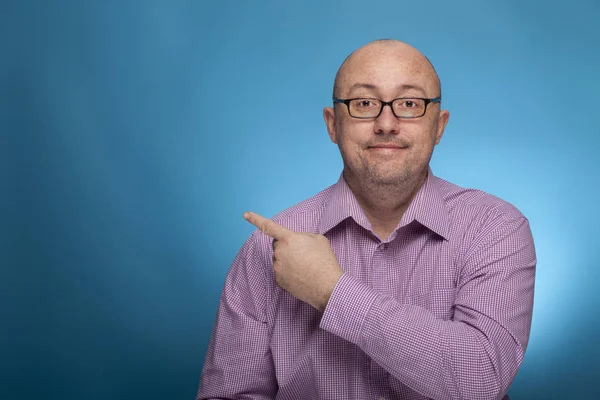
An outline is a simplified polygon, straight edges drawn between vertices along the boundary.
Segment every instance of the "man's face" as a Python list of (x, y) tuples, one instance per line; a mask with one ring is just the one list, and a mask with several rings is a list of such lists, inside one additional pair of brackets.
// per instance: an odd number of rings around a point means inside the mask
[[(395, 185), (411, 182), (425, 175), (434, 147), (440, 140), (449, 116), (447, 110), (440, 111), (440, 103), (430, 103), (423, 117), (411, 119), (403, 119), (395, 117), (389, 105), (384, 107), (379, 117), (372, 119), (357, 119), (350, 116), (345, 104), (336, 104), (334, 108), (326, 108), (324, 114), (331, 140), (338, 145), (344, 162), (346, 179), (350, 181), (358, 180), (383, 185)], [(433, 69), (425, 58), (413, 49), (387, 44), (389, 45), (373, 45), (360, 49), (349, 58), (340, 72), (336, 96), (343, 99), (354, 98), (375, 98), (387, 101), (403, 97), (433, 98), (439, 96), (439, 84)]]

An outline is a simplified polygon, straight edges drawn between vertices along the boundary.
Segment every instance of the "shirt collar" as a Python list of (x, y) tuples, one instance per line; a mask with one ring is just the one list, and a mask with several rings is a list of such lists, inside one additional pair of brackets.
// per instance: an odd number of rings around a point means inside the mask
[[(437, 179), (432, 172), (429, 168), (426, 180), (417, 193), (399, 223), (399, 228), (415, 221), (448, 240), (449, 236), (449, 217), (445, 202), (439, 190)], [(340, 178), (334, 186), (331, 196), (325, 206), (318, 228), (320, 234), (324, 234), (331, 229), (349, 217), (365, 229), (371, 230), (371, 225), (341, 173)]]
[(439, 183), (439, 179), (433, 175), (429, 167), (426, 180), (417, 193), (400, 221), (399, 226), (404, 226), (414, 221), (419, 223), (449, 241), (449, 215), (445, 201), (440, 191)]
[(350, 217), (357, 223), (367, 230), (371, 230), (371, 225), (347, 183), (344, 178), (342, 173), (337, 183), (334, 185), (332, 194), (325, 206), (318, 228), (320, 234), (324, 234), (344, 220)]

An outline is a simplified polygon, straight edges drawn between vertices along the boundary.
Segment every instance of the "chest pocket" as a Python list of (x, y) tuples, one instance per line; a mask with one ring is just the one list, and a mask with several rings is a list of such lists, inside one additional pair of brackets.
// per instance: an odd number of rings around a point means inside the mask
[(406, 297), (405, 303), (422, 307), (430, 311), (438, 318), (445, 320), (450, 320), (453, 318), (454, 312), (456, 293), (457, 292), (456, 288), (450, 288), (448, 289), (434, 289), (430, 291)]

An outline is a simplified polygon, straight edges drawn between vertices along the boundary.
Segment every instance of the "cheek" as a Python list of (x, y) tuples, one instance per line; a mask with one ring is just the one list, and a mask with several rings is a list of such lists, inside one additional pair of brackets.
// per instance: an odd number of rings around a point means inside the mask
[(337, 136), (336, 134), (338, 144), (346, 150), (350, 150), (354, 151), (357, 149), (361, 148), (366, 137), (360, 126), (357, 127), (352, 124), (347, 124), (341, 123), (337, 125), (341, 128), (337, 132)]
[(411, 158), (414, 162), (418, 162), (418, 160), (423, 159), (430, 157), (433, 150), (435, 146), (436, 139), (436, 135), (431, 135), (430, 132), (422, 132), (420, 136), (413, 138), (412, 143), (412, 147)]
[(430, 149), (435, 146), (436, 142), (438, 141), (437, 136), (437, 124), (432, 122), (419, 132), (416, 141), (418, 141), (420, 147), (424, 149)]
[(431, 130), (431, 134), (432, 142), (434, 145), (438, 143), (439, 142), (438, 133), (438, 129), (439, 125), (436, 123), (434, 123)]
[(434, 136), (428, 136), (423, 138), (419, 144), (419, 148), (421, 153), (428, 153), (432, 152), (432, 151), (435, 146), (435, 140), (436, 140)]
[(355, 158), (359, 157), (359, 147), (356, 142), (351, 140), (347, 137), (342, 137), (338, 143), (341, 152), (345, 158), (355, 159)]

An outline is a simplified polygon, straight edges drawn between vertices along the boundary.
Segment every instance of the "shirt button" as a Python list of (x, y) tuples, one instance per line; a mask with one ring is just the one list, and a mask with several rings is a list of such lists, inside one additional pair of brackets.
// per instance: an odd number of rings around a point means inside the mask
[(379, 248), (382, 250), (385, 250), (387, 248), (387, 244), (385, 243), (381, 243), (383, 244), (380, 244)]

